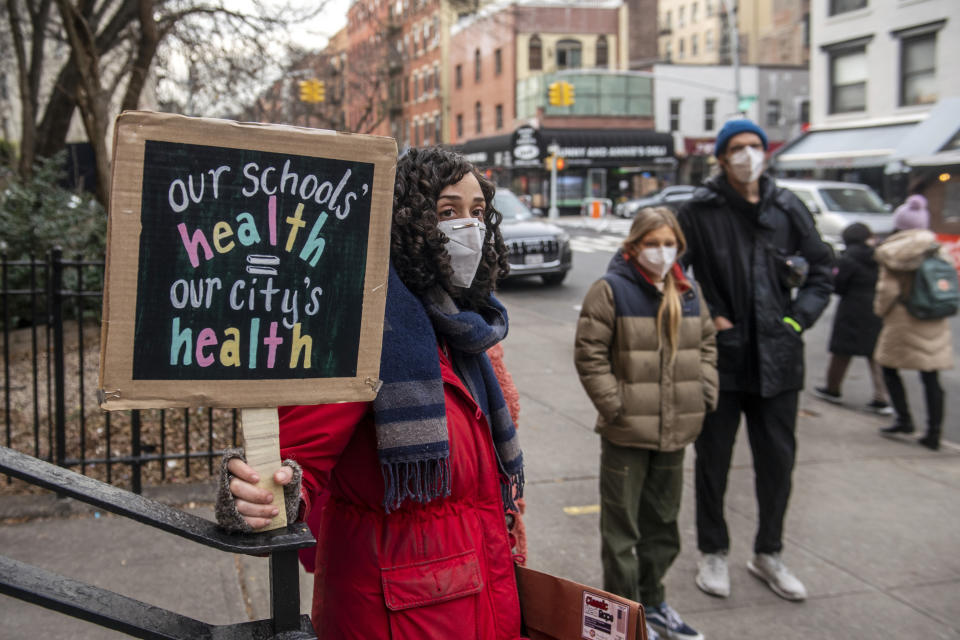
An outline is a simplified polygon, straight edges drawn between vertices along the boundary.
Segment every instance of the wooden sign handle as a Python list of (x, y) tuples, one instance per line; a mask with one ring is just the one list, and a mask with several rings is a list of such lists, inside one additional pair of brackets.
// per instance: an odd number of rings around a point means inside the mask
[(245, 452), (247, 463), (255, 470), (259, 477), (258, 487), (272, 492), (274, 498), (272, 504), (279, 508), (279, 512), (267, 526), (256, 530), (261, 532), (286, 527), (287, 523), (283, 487), (274, 481), (273, 476), (281, 466), (279, 442), (279, 421), (277, 407), (271, 408), (241, 409), (241, 421)]

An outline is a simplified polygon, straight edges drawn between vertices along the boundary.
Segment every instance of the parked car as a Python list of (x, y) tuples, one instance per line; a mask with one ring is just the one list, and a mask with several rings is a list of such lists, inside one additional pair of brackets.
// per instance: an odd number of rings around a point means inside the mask
[(614, 212), (618, 217), (633, 218), (642, 207), (667, 206), (674, 210), (683, 202), (691, 198), (696, 187), (691, 185), (674, 185), (666, 187), (660, 191), (644, 197), (627, 201), (616, 205)]
[(812, 180), (777, 179), (778, 185), (791, 191), (807, 206), (814, 218), (822, 238), (838, 250), (844, 248), (841, 236), (843, 229), (855, 222), (866, 224), (874, 233), (882, 236), (893, 232), (893, 218), (891, 207), (883, 202), (873, 189), (867, 185), (856, 183)]
[(501, 232), (509, 253), (510, 272), (508, 278), (537, 275), (541, 277), (545, 285), (558, 285), (562, 283), (572, 266), (572, 251), (568, 234), (561, 227), (536, 218), (531, 210), (512, 192), (507, 189), (498, 188), (493, 200), (493, 207), (502, 214)]

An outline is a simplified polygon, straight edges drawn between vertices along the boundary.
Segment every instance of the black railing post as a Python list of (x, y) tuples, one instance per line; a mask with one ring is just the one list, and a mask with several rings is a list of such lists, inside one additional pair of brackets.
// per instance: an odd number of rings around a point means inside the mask
[(276, 551), (271, 554), (269, 562), (270, 582), (271, 616), (274, 626), (274, 634), (298, 630), (300, 626), (300, 611), (298, 555), (295, 549), (285, 551)]
[(131, 410), (131, 432), (132, 450), (131, 455), (133, 459), (131, 463), (131, 491), (136, 494), (142, 494), (141, 477), (142, 466), (140, 458), (141, 454), (141, 417), (140, 410)]
[(57, 466), (63, 466), (66, 459), (65, 414), (65, 367), (63, 317), (63, 274), (62, 251), (59, 246), (53, 248), (51, 252), (51, 321), (53, 326), (54, 342), (55, 411), (55, 436), (56, 442), (55, 459)]

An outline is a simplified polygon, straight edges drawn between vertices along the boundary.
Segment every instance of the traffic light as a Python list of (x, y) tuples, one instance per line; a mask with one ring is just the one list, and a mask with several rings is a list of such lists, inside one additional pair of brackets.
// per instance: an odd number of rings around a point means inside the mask
[(562, 157), (557, 157), (556, 160), (556, 168), (558, 171), (562, 171), (565, 167), (565, 159)]
[(550, 84), (548, 90), (548, 101), (551, 106), (571, 106), (575, 100), (575, 88), (571, 83), (563, 81), (559, 81)]
[(553, 170), (555, 165), (556, 170), (560, 171), (565, 168), (565, 158), (557, 156), (550, 154), (545, 159), (545, 168), (549, 171)]
[(300, 94), (300, 100), (303, 102), (316, 103), (325, 101), (325, 85), (323, 81), (313, 79), (309, 80), (303, 80), (299, 82)]
[(560, 82), (554, 82), (549, 85), (548, 94), (548, 100), (550, 105), (557, 106), (562, 106), (562, 91)]

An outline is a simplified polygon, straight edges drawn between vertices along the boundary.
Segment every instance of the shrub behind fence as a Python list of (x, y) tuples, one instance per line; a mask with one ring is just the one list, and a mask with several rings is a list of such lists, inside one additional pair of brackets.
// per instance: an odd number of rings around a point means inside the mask
[[(4, 444), (8, 447), (140, 493), (144, 483), (183, 482), (212, 476), (222, 450), (238, 443), (238, 413), (230, 409), (136, 410), (110, 413), (99, 410), (97, 395), (104, 260), (65, 259), (58, 249), (41, 259), (10, 260), (0, 253), (0, 311), (3, 327), (3, 414)], [(9, 479), (0, 485), (0, 492), (24, 490)]]

